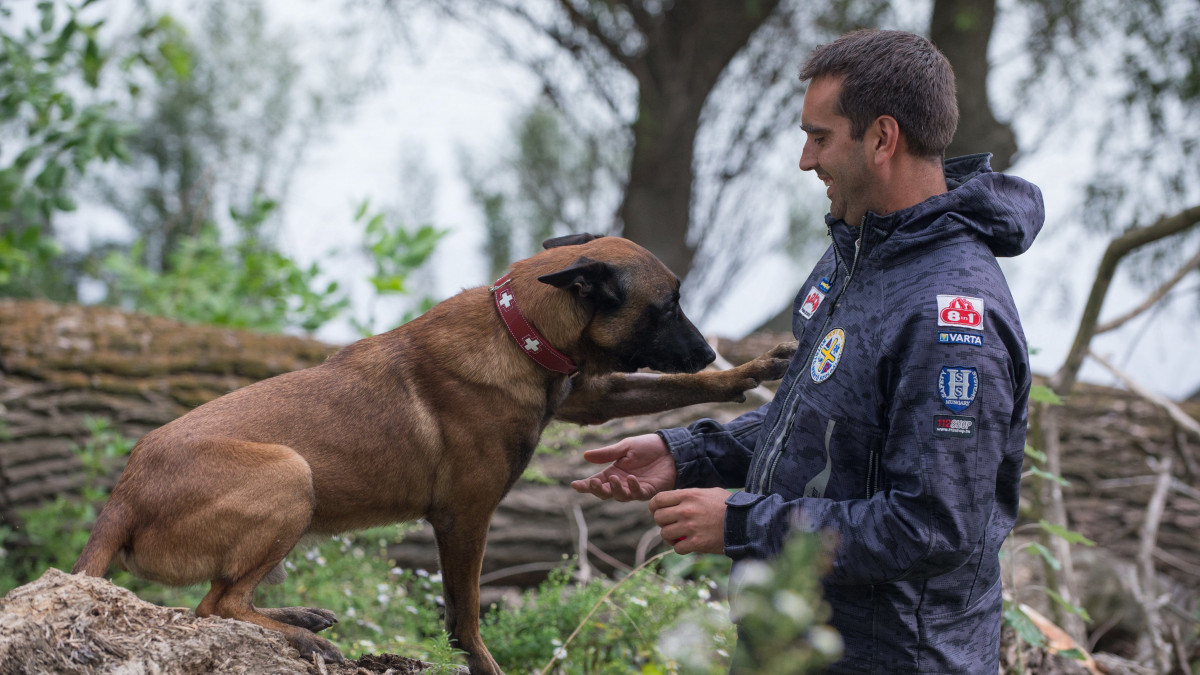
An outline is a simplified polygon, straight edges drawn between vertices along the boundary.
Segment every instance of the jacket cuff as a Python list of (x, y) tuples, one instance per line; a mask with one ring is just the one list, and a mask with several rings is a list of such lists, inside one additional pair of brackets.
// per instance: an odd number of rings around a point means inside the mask
[(724, 551), (726, 556), (734, 560), (739, 560), (749, 555), (751, 538), (750, 527), (750, 514), (753, 507), (766, 498), (766, 496), (742, 491), (733, 493), (725, 502), (727, 507), (725, 516), (724, 533)]
[(673, 428), (660, 430), (656, 432), (664, 441), (674, 461), (677, 473), (675, 489), (690, 487), (697, 484), (699, 477), (699, 473), (696, 463), (698, 451), (696, 447), (695, 438), (687, 428)]

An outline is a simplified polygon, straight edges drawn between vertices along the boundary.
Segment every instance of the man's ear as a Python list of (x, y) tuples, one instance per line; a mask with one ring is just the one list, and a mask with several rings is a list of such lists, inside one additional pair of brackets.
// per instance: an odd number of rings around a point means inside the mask
[(602, 238), (605, 235), (595, 235), (588, 233), (578, 233), (551, 238), (543, 241), (542, 245), (544, 249), (548, 249), (563, 246), (583, 244), (598, 238)]
[(624, 294), (613, 270), (607, 263), (593, 260), (586, 257), (581, 257), (570, 266), (561, 270), (538, 277), (538, 281), (563, 289), (570, 290), (582, 299), (593, 302), (598, 308), (615, 309), (624, 302)]
[(872, 160), (876, 163), (880, 163), (888, 161), (898, 152), (901, 141), (901, 133), (898, 123), (895, 118), (889, 115), (882, 115), (874, 121), (868, 131), (871, 136), (871, 144), (870, 151)]

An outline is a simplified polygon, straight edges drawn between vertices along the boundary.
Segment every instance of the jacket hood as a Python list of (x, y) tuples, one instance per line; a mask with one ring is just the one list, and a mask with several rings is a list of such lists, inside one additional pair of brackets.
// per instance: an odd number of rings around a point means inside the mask
[[(1013, 257), (1029, 249), (1044, 223), (1045, 213), (1041, 190), (1035, 185), (1018, 177), (992, 172), (989, 152), (947, 159), (944, 164), (948, 191), (908, 208), (882, 216), (868, 212), (862, 225), (870, 231), (864, 233), (863, 244), (871, 257), (898, 255), (914, 247), (924, 247), (942, 240), (962, 235), (964, 231), (986, 244), (996, 257)], [(827, 215), (827, 223), (835, 232), (844, 222)]]

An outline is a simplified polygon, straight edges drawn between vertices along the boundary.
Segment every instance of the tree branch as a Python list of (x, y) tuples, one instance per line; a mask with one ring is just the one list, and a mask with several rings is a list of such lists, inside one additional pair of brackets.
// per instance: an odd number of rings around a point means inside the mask
[(1165, 411), (1175, 424), (1196, 438), (1200, 440), (1200, 422), (1192, 418), (1177, 405), (1165, 397), (1149, 390), (1134, 381), (1106, 360), (1089, 349), (1087, 354), (1115, 376), (1132, 392)]
[(587, 16), (578, 10), (570, 0), (558, 0), (558, 4), (567, 15), (572, 23), (583, 29), (604, 48), (615, 61), (619, 63), (628, 71), (633, 72), (635, 63), (621, 50), (620, 45), (610, 40), (594, 17)]
[(1072, 346), (1063, 365), (1052, 379), (1053, 390), (1061, 396), (1068, 395), (1074, 384), (1096, 328), (1100, 311), (1112, 281), (1117, 266), (1123, 257), (1140, 247), (1185, 231), (1200, 222), (1200, 204), (1161, 219), (1152, 225), (1131, 230), (1111, 241), (1102, 258)]
[(1196, 253), (1185, 263), (1165, 282), (1160, 286), (1139, 305), (1125, 314), (1099, 325), (1095, 329), (1094, 334), (1101, 334), (1118, 328), (1147, 310), (1162, 299), (1190, 272), (1200, 266), (1200, 248)]

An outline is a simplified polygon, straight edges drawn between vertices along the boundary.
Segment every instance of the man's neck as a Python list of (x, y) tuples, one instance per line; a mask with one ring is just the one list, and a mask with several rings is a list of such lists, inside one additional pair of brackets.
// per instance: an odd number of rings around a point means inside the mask
[(913, 157), (909, 155), (899, 155), (894, 157), (888, 168), (886, 177), (888, 188), (873, 211), (879, 215), (885, 215), (908, 208), (947, 191), (947, 187), (941, 161)]

